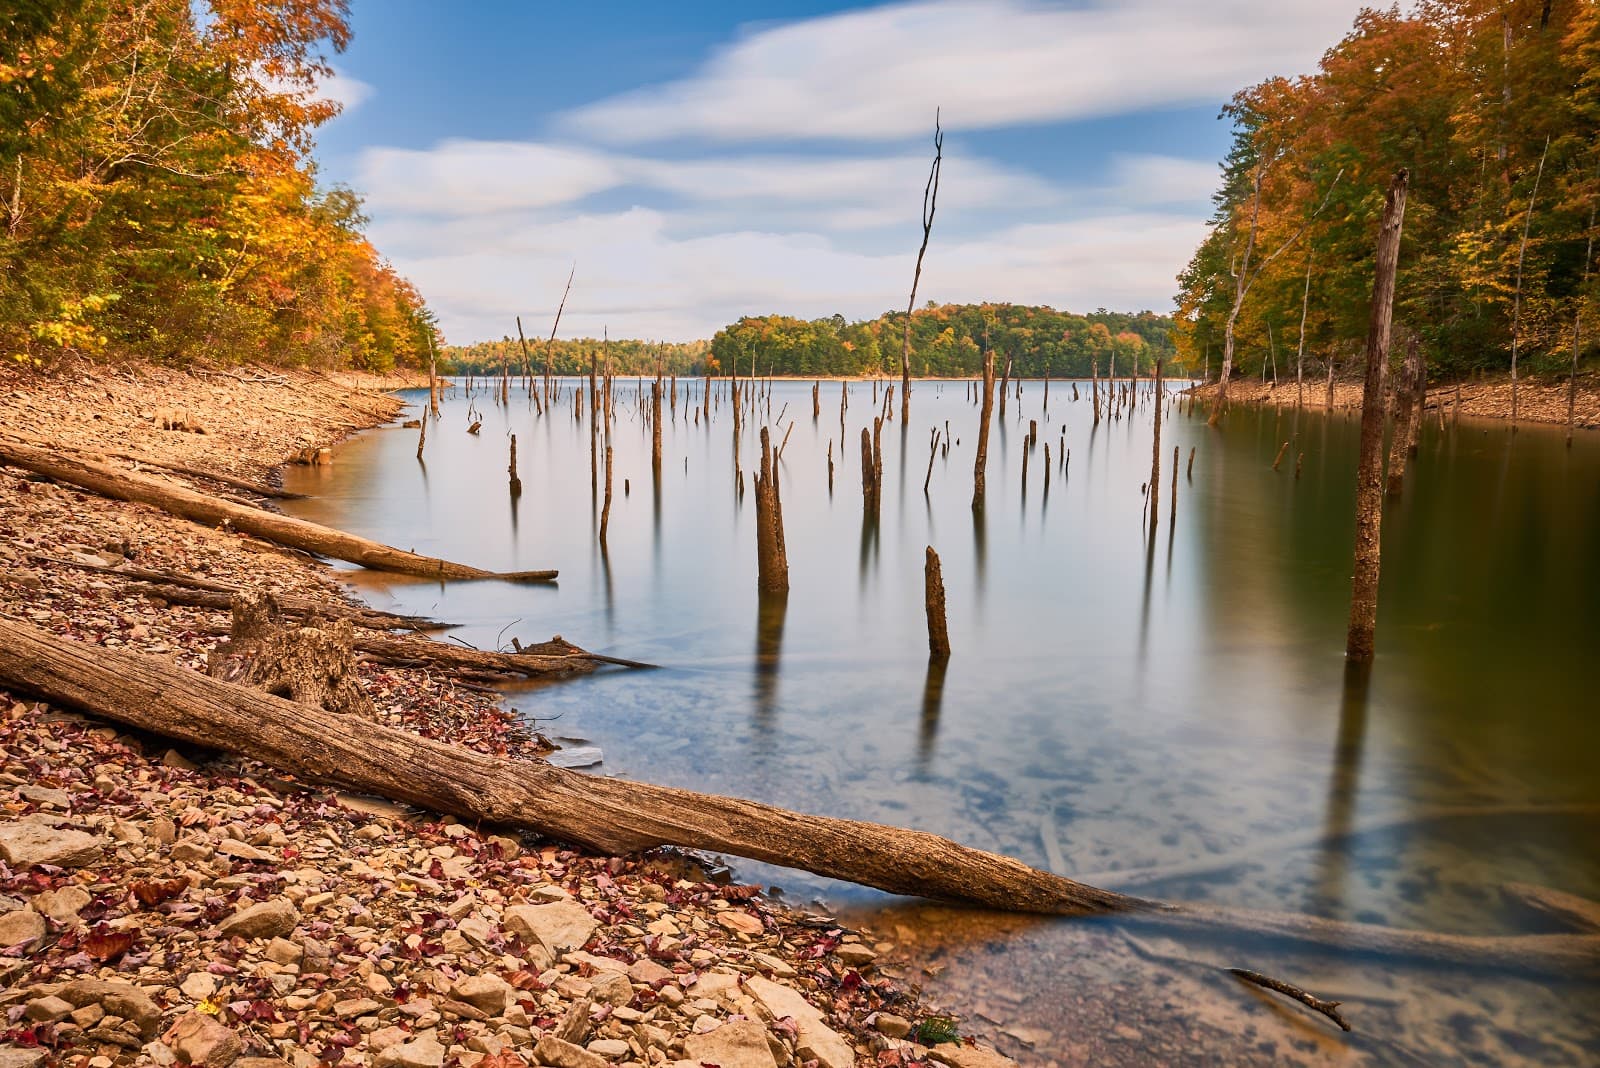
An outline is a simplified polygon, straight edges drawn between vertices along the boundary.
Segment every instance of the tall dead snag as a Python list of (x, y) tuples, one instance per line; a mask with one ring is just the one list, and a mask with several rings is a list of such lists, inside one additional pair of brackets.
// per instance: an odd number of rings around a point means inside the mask
[(818, 421), (820, 416), (820, 381), (814, 381), (812, 393), (813, 407), (813, 420), (815, 424)]
[(1159, 503), (1161, 443), (1162, 405), (1160, 398), (1162, 383), (1162, 360), (1158, 357), (1156, 361), (1155, 380), (1156, 401), (1154, 405), (1154, 434), (1152, 456), (1152, 466), (1149, 484), (1149, 528), (1152, 538), (1158, 525), (1159, 513), (1158, 509)]
[(1246, 242), (1237, 267), (1230, 267), (1235, 283), (1234, 295), (1225, 324), (1223, 364), (1217, 392), (1208, 425), (1217, 426), (1226, 408), (1228, 386), (1232, 371), (1235, 346), (1235, 329), (1243, 304), (1252, 285), (1273, 261), (1294, 245), (1326, 206), (1342, 176), (1342, 168), (1336, 175), (1320, 205), (1295, 233), (1285, 240), (1274, 252), (1252, 265), (1258, 234), (1263, 185), (1268, 171), (1277, 158), (1276, 154), (1262, 155), (1254, 174), (1250, 226)]
[(788, 593), (789, 588), (788, 567), (783, 530), (781, 506), (768, 428), (763, 426), (760, 432), (761, 457), (759, 470), (755, 482), (756, 527), (758, 555), (758, 589), (764, 595)]
[(925, 187), (922, 217), (923, 235), (917, 259), (903, 334), (902, 361), (902, 422), (909, 419), (910, 374), (910, 347), (912, 318), (923, 261), (930, 235), (936, 209), (938, 188), (942, 167), (942, 145), (943, 137), (939, 119), (939, 110), (936, 111), (935, 155)]
[(1296, 368), (1296, 383), (1297, 387), (1296, 408), (1301, 408), (1304, 403), (1304, 363), (1305, 337), (1309, 306), (1309, 295), (1314, 257), (1314, 249), (1308, 247), (1305, 282), (1303, 292), (1302, 313), (1297, 347)]
[(1421, 422), (1422, 412), (1418, 402), (1419, 380), (1425, 382), (1425, 371), (1417, 338), (1414, 332), (1407, 335), (1407, 352), (1402, 372), (1402, 378), (1395, 391), (1394, 424), (1390, 447), (1387, 477), (1387, 496), (1401, 496), (1412, 445)]
[(519, 497), (522, 489), (522, 484), (517, 471), (517, 455), (516, 434), (512, 434), (510, 437), (508, 470), (510, 495), (514, 498)]
[(940, 558), (931, 546), (927, 546), (925, 553), (925, 606), (927, 619), (930, 660), (943, 662), (949, 659), (951, 652), (947, 629), (946, 600)]
[(590, 397), (589, 410), (589, 424), (591, 471), (591, 509), (593, 505), (593, 499), (598, 490), (598, 460), (597, 423), (599, 412), (600, 398), (597, 386), (597, 373), (598, 355), (592, 351), (589, 372), (589, 391)]
[[(543, 408), (538, 391), (533, 389), (531, 355), (529, 351), (519, 315), (515, 317), (518, 331), (519, 343), (523, 359), (524, 380), (532, 400), (538, 411), (542, 414)], [(500, 393), (500, 400), (503, 405), (509, 405), (509, 381), (504, 354), (502, 358), (502, 381)]]
[(994, 403), (994, 356), (992, 350), (985, 354), (983, 370), (979, 432), (974, 469), (974, 490), (972, 505), (973, 510), (981, 510), (985, 504), (986, 484), (986, 471), (989, 433)]
[(436, 579), (474, 579), (497, 578), (515, 581), (550, 581), (558, 575), (554, 570), (500, 573), (407, 552), (311, 522), (205, 495), (169, 482), (83, 460), (63, 458), (55, 452), (0, 439), (0, 464), (23, 468), (110, 498), (148, 505), (208, 527), (223, 526), (285, 546), (338, 559), (372, 569)]
[(1008, 353), (1001, 381), (999, 393), (999, 414), (1002, 419), (1006, 416), (1007, 396), (1010, 387), (1013, 356)]
[(436, 354), (431, 329), (428, 336), (429, 358), (429, 404), (430, 414), (436, 419), (439, 415), (438, 399), (440, 388), (437, 377)]
[(1384, 418), (1382, 394), (1385, 368), (1389, 356), (1395, 284), (1408, 183), (1408, 171), (1403, 168), (1396, 172), (1389, 188), (1377, 244), (1374, 288), (1369, 321), (1357, 481), (1355, 545), (1351, 604), (1347, 638), (1347, 659), (1358, 662), (1370, 661), (1373, 656), (1380, 569), (1383, 492), (1382, 477)]
[(861, 434), (862, 489), (864, 514), (869, 517), (876, 517), (878, 513), (874, 475), (874, 455), (871, 434), (867, 428), (863, 426)]
[(419, 435), (416, 453), (416, 457), (420, 463), (423, 459), (426, 438), (426, 434), (429, 418), (428, 412), (424, 412), (419, 422)]
[[(1582, 271), (1582, 280), (1576, 293), (1573, 332), (1572, 356), (1567, 397), (1566, 446), (1570, 449), (1573, 438), (1576, 386), (1576, 376), (1581, 349), (1582, 328), (1582, 316), (1584, 304), (1584, 294), (1587, 290), (1594, 256), (1597, 210), (1600, 206), (1600, 188), (1591, 195), (1591, 209), (1588, 222), (1586, 248)], [(1600, 182), (1600, 166), (1597, 166), (1596, 180)]]
[(1548, 135), (1540, 158), (1524, 219), (1524, 224), (1518, 252), (1515, 279), (1513, 313), (1511, 328), (1511, 383), (1512, 389), (1511, 428), (1514, 433), (1517, 429), (1519, 392), (1518, 366), (1521, 302), (1525, 257), (1537, 195), (1550, 142)]
[(652, 384), (651, 403), (652, 437), (652, 475), (655, 488), (659, 492), (662, 462), (662, 384), (659, 376)]
[(571, 284), (575, 275), (575, 263), (574, 263), (565, 287), (554, 321), (551, 333), (546, 345), (544, 376), (544, 405), (549, 406), (553, 371), (553, 344), (567, 297), (570, 293)]

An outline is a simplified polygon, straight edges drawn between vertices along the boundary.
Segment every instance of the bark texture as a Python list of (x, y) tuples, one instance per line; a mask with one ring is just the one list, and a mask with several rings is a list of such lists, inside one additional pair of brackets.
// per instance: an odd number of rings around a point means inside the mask
[(114, 499), (149, 505), (203, 525), (228, 527), (282, 545), (354, 563), (367, 568), (437, 579), (473, 579), (496, 578), (518, 581), (553, 581), (557, 576), (556, 570), (497, 573), (458, 563), (414, 554), (321, 525), (212, 497), (165, 481), (87, 461), (63, 457), (48, 450), (0, 440), (0, 463), (29, 470)]

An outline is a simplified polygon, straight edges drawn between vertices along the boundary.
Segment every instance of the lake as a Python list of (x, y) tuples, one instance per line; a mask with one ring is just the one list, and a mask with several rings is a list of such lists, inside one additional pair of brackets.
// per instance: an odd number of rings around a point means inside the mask
[[(978, 413), (968, 382), (915, 382), (909, 427), (896, 416), (882, 428), (884, 490), (878, 523), (863, 520), (859, 434), (881, 407), (884, 386), (852, 382), (841, 428), (840, 382), (822, 382), (820, 418), (812, 415), (812, 382), (779, 381), (746, 419), (740, 453), (747, 491), (736, 493), (731, 405), (719, 380), (710, 420), (695, 420), (703, 382), (680, 380), (676, 413), (664, 402), (662, 475), (653, 484), (647, 382), (615, 381), (615, 482), (607, 551), (600, 552), (588, 422), (575, 416), (571, 380), (545, 417), (519, 388), (502, 409), (484, 385), (450, 390), (418, 463), (415, 430), (380, 428), (341, 445), (331, 468), (289, 468), (290, 512), (405, 548), (497, 570), (561, 569), (558, 586), (424, 582), (349, 572), (370, 601), (459, 623), (452, 636), (486, 649), (561, 635), (592, 650), (663, 665), (508, 692), (507, 701), (570, 750), (599, 749), (593, 772), (741, 796), (798, 809), (925, 829), (1076, 877), (1175, 863), (1304, 834), (1244, 866), (1149, 887), (1147, 894), (1466, 934), (1562, 931), (1502, 892), (1506, 882), (1532, 883), (1600, 899), (1600, 725), (1590, 668), (1600, 635), (1600, 434), (1581, 432), (1569, 450), (1559, 429), (1428, 418), (1404, 493), (1386, 507), (1377, 660), (1365, 680), (1344, 670), (1358, 415), (1293, 407), (1236, 407), (1217, 430), (1170, 394), (1165, 403), (1159, 523), (1148, 538), (1142, 489), (1151, 472), (1152, 398), (1095, 426), (1088, 382), (1021, 383), (994, 420), (985, 509), (970, 508)], [(1591, 1063), (1600, 1044), (1600, 988), (1590, 979), (1441, 969), (1250, 939), (951, 910), (733, 859), (737, 878), (775, 885), (798, 904), (816, 901), (894, 944), (895, 969), (1025, 1064)], [(782, 608), (758, 603), (752, 472), (761, 424), (782, 440), (781, 486), (792, 589)], [(929, 672), (923, 609), (924, 546), (942, 556), (953, 655), (945, 673)], [(1236, 981), (1215, 966), (1251, 967), (1344, 1002), (1354, 1033)], [(517, 434), (521, 498), (507, 493), (508, 434)], [(1172, 446), (1181, 452), (1175, 514), (1170, 514)], [(931, 431), (950, 434), (929, 468)]]

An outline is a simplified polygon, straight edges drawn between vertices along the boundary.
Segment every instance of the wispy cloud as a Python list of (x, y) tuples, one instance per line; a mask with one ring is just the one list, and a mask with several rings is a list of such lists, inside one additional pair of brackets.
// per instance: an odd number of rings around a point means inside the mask
[(1326, 45), (1347, 28), (1356, 7), (1338, 0), (1282, 0), (1267, 5), (1240, 0), (1095, 0), (1073, 7), (1027, 0), (927, 0), (849, 12), (758, 30), (716, 53), (687, 79), (623, 94), (577, 109), (563, 118), (563, 128), (573, 136), (617, 143), (645, 143), (685, 137), (724, 141), (791, 139), (870, 139), (918, 136), (931, 127), (934, 104), (942, 105), (948, 125), (969, 130), (1124, 114), (1152, 107), (1222, 100), (1265, 75), (1310, 70)]

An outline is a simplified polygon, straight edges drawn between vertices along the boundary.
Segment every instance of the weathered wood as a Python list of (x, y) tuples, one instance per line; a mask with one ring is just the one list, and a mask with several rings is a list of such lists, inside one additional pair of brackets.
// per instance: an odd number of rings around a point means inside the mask
[(758, 556), (758, 589), (764, 595), (787, 593), (789, 589), (788, 564), (784, 539), (781, 505), (768, 427), (763, 426), (760, 431), (761, 459), (755, 482), (756, 527)]
[(89, 461), (68, 458), (30, 446), (0, 440), (0, 464), (18, 467), (115, 499), (149, 505), (207, 526), (225, 526), (282, 545), (354, 563), (366, 568), (438, 579), (501, 579), (515, 581), (553, 581), (558, 574), (555, 570), (497, 573), (462, 564), (411, 553), (311, 522), (220, 499), (167, 482)]
[(994, 354), (992, 350), (985, 353), (983, 369), (979, 431), (974, 468), (974, 490), (971, 508), (978, 510), (984, 507), (986, 495), (986, 473), (989, 433), (993, 410), (995, 381), (994, 376)]
[[(293, 595), (274, 594), (276, 600), (284, 615), (299, 618), (321, 617), (330, 620), (346, 620), (356, 626), (374, 630), (440, 630), (450, 626), (423, 617), (405, 616)], [(157, 584), (144, 587), (123, 586), (124, 592), (143, 596), (173, 605), (224, 610), (230, 610), (237, 590), (221, 591), (203, 590)], [(106, 569), (115, 575), (114, 569)]]
[(925, 606), (928, 630), (930, 659), (943, 662), (951, 656), (951, 649), (948, 635), (946, 611), (946, 598), (940, 558), (932, 546), (927, 546), (925, 552)]
[(1341, 1002), (1322, 999), (1297, 986), (1250, 969), (1231, 967), (1226, 971), (1243, 981), (1284, 995), (1327, 1017), (1344, 1031), (1348, 1032), (1353, 1029), (1338, 1011)]
[(723, 852), (906, 894), (1023, 912), (1065, 915), (1118, 913), (1127, 922), (1159, 924), (1205, 935), (1224, 930), (1243, 931), (1336, 950), (1388, 954), (1446, 966), (1494, 966), (1571, 978), (1600, 973), (1600, 935), (1463, 936), (1205, 905), (1169, 905), (1103, 890), (923, 832), (804, 814), (734, 798), (582, 774), (538, 761), (499, 758), (206, 677), (158, 657), (64, 640), (25, 624), (0, 619), (0, 684), (187, 743), (236, 752), (308, 779), (323, 780), (474, 821), (527, 828), (606, 853), (624, 854), (667, 844)]
[(1383, 399), (1383, 377), (1389, 354), (1396, 277), (1409, 173), (1403, 168), (1396, 173), (1389, 188), (1377, 246), (1374, 286), (1367, 344), (1357, 481), (1356, 527), (1352, 591), (1347, 638), (1347, 659), (1358, 662), (1372, 660), (1380, 573), (1380, 539), (1383, 501), (1382, 456), (1384, 422)]

